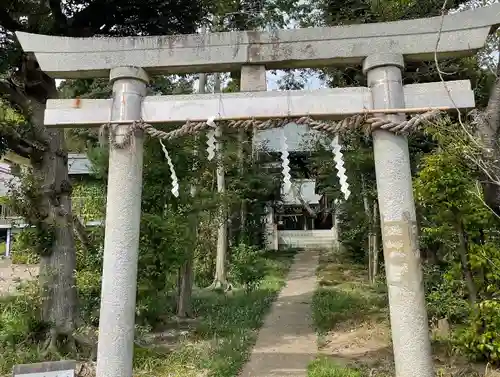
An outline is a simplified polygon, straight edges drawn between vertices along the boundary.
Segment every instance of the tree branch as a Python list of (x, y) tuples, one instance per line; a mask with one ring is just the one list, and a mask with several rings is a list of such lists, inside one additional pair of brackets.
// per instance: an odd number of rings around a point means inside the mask
[(0, 133), (0, 137), (2, 137), (6, 143), (8, 148), (14, 152), (15, 153), (23, 157), (30, 158), (31, 154), (33, 153), (33, 149), (31, 146), (27, 146), (23, 145), (23, 140), (19, 138), (18, 139), (15, 135), (4, 133)]
[(11, 32), (19, 31), (20, 30), (24, 30), (25, 28), (20, 22), (13, 19), (6, 9), (2, 7), (0, 7), (0, 26)]
[[(72, 32), (72, 36), (87, 37), (93, 36), (95, 34), (100, 31), (105, 32), (100, 30), (100, 27), (107, 22), (105, 22), (109, 16), (113, 14), (113, 11), (116, 11), (115, 7), (112, 1), (106, 0), (95, 0), (88, 6), (77, 13), (69, 20), (70, 28)], [(107, 26), (111, 27), (112, 25)]]
[(0, 97), (4, 97), (7, 101), (15, 107), (18, 107), (26, 116), (29, 112), (30, 106), (30, 102), (28, 98), (18, 90), (12, 82), (8, 80), (0, 80)]
[(294, 195), (300, 202), (303, 207), (309, 214), (311, 216), (315, 218), (317, 215), (316, 213), (303, 198), (301, 194), (299, 189), (297, 189), (292, 183), (291, 187)]
[(56, 25), (55, 29), (57, 30), (55, 31), (63, 34), (67, 34), (68, 26), (68, 21), (65, 15), (63, 14), (61, 4), (61, 0), (49, 0), (49, 6), (55, 21)]

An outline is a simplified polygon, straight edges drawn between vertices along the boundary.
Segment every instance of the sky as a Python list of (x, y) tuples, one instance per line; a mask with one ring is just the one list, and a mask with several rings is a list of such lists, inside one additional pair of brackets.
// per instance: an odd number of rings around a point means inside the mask
[[(269, 71), (268, 70), (267, 75), (267, 90), (269, 91), (278, 90), (278, 82), (281, 76), (283, 76), (283, 71), (278, 71), (276, 75)], [(322, 87), (324, 83), (315, 76), (311, 76), (308, 80), (304, 89), (309, 90), (313, 90), (318, 89)], [(55, 84), (58, 86), (65, 80), (57, 79)], [(196, 89), (198, 87), (196, 79), (195, 84), (194, 83)]]

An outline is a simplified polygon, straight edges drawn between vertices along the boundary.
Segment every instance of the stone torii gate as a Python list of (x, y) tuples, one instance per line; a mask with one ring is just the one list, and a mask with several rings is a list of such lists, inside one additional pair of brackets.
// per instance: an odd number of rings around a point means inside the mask
[[(199, 35), (83, 39), (16, 33), (24, 50), (35, 54), (42, 70), (54, 78), (86, 78), (109, 77), (114, 86), (111, 100), (83, 100), (76, 106), (74, 100), (48, 100), (44, 122), (49, 127), (95, 127), (109, 122), (116, 125), (114, 135), (116, 143), (110, 143), (105, 242), (97, 367), (97, 377), (132, 377), (132, 365), (143, 158), (143, 139), (140, 130), (131, 136), (133, 142), (117, 146), (129, 133), (131, 123), (142, 120), (150, 124), (183, 123), (187, 120), (204, 122), (214, 117), (219, 120), (290, 118), (305, 116), (325, 120), (338, 120), (370, 110), (380, 110), (377, 116), (397, 122), (405, 119), (404, 108), (434, 108), (449, 109), (474, 107), (474, 98), (468, 81), (406, 85), (402, 86), (402, 72), (405, 61), (433, 60), (436, 53), (438, 58), (470, 55), (483, 46), (488, 35), (500, 21), (500, 4), (441, 17), (386, 23), (264, 32), (245, 31)], [(380, 129), (373, 132), (376, 173), (389, 296), (391, 325), (397, 377), (432, 377), (433, 373), (428, 327), (416, 231), (416, 219), (407, 141), (405, 137)], [(368, 87), (307, 91), (265, 92), (265, 69), (336, 66), (361, 64), (368, 79)], [(243, 93), (146, 97), (146, 87), (149, 75), (232, 71), (242, 69)]]

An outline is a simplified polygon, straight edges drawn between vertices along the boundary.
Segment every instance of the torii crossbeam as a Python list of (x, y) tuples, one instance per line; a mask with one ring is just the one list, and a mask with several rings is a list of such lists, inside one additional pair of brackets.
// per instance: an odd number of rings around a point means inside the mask
[[(491, 6), (445, 16), (393, 22), (343, 26), (271, 31), (272, 32), (244, 31), (185, 35), (114, 38), (70, 38), (40, 35), (18, 32), (17, 36), (25, 51), (34, 52), (42, 69), (54, 78), (108, 77), (111, 69), (121, 66), (133, 66), (142, 67), (151, 74), (162, 74), (235, 71), (246, 65), (265, 65), (267, 69), (312, 68), (336, 65), (341, 66), (361, 64), (366, 56), (381, 53), (395, 53), (403, 55), (406, 61), (433, 60), (435, 50), (440, 58), (469, 55), (483, 47), (487, 36), (500, 21), (500, 3)], [(439, 43), (436, 50), (438, 34), (440, 34)]]
[[(121, 124), (143, 118), (149, 122), (166, 123), (208, 117), (233, 118), (255, 116), (309, 115), (329, 119), (339, 118), (359, 110), (438, 106), (465, 108), (474, 106), (473, 96), (466, 82), (449, 83), (450, 91), (443, 92), (442, 83), (402, 87), (402, 72), (405, 61), (419, 61), (472, 55), (485, 44), (487, 36), (500, 24), (500, 3), (487, 7), (439, 17), (384, 23), (262, 32), (256, 31), (151, 37), (97, 38), (70, 38), (16, 33), (24, 50), (35, 54), (42, 70), (54, 78), (86, 78), (109, 77), (113, 84), (113, 100), (81, 101), (81, 108), (71, 108), (71, 101), (50, 100), (47, 105), (46, 122), (48, 126), (96, 126), (110, 120)], [(416, 231), (416, 219), (407, 141), (404, 137), (382, 130), (373, 132), (376, 174), (388, 287), (396, 377), (433, 377), (433, 369)], [(97, 368), (97, 377), (132, 377), (135, 304), (143, 157), (142, 135), (136, 134), (132, 143), (122, 149), (110, 145), (105, 243)], [(148, 75), (181, 73), (235, 71), (255, 64), (270, 69), (353, 65), (362, 63), (368, 81), (368, 88), (338, 89), (327, 91), (201, 96), (145, 98)], [(117, 139), (123, 138), (130, 126), (118, 126)], [(401, 121), (405, 115), (385, 115), (390, 120)]]
[[(250, 92), (219, 94), (207, 94), (152, 96), (145, 97), (142, 104), (141, 117), (145, 122), (153, 124), (183, 123), (187, 120), (194, 121), (204, 121), (214, 116), (217, 120), (260, 119), (309, 116), (316, 119), (338, 120), (350, 115), (361, 113), (366, 110), (373, 110), (373, 102), (371, 90), (365, 87), (357, 88), (342, 88), (307, 91), (294, 91)], [(405, 108), (418, 108), (423, 109), (434, 108), (465, 109), (474, 107), (474, 95), (468, 80), (449, 81), (446, 88), (442, 83), (413, 84), (404, 86)], [(45, 115), (45, 124), (50, 127), (97, 127), (110, 121), (110, 110), (112, 103), (111, 99), (48, 100)], [(126, 119), (120, 123), (130, 123), (136, 119)]]

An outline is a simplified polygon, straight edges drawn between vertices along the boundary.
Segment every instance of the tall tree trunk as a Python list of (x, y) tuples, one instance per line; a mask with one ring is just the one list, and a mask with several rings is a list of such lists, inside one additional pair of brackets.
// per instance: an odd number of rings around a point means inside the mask
[(459, 216), (455, 216), (456, 219), (455, 224), (455, 228), (457, 232), (459, 240), (459, 246), (458, 250), (460, 257), (463, 276), (465, 280), (469, 295), (469, 299), (472, 304), (476, 303), (477, 297), (477, 289), (473, 279), (472, 270), (471, 272), (468, 253), (468, 245), (466, 236), (465, 231), (463, 227), (463, 223)]
[(178, 302), (177, 303), (177, 317), (182, 318), (190, 318), (193, 316), (192, 305), (192, 295), (194, 279), (194, 251), (195, 250), (191, 249), (186, 256), (186, 259), (183, 263), (179, 270)]
[[(52, 325), (51, 338), (51, 347), (55, 347), (58, 334), (63, 334), (71, 337), (76, 325), (77, 313), (77, 296), (75, 276), (76, 262), (76, 253), (73, 232), (73, 223), (71, 203), (71, 186), (68, 174), (68, 159), (67, 154), (64, 150), (64, 132), (60, 129), (45, 129), (43, 120), (45, 108), (44, 101), (31, 99), (32, 111), (31, 119), (38, 137), (44, 139), (48, 148), (38, 156), (32, 156), (33, 174), (43, 183), (40, 207), (41, 222), (37, 225), (48, 236), (52, 236), (52, 245), (41, 258), (39, 275), (42, 299), (42, 320)], [(51, 80), (53, 98), (57, 95), (54, 81)]]
[(374, 283), (378, 274), (379, 258), (379, 248), (378, 244), (379, 236), (379, 230), (380, 228), (378, 224), (379, 220), (378, 200), (377, 202), (376, 198), (373, 202), (373, 211), (372, 234), (372, 240), (371, 244), (373, 251), (373, 267), (372, 278)]
[[(215, 288), (225, 288), (227, 285), (226, 262), (227, 252), (227, 228), (228, 224), (227, 219), (227, 212), (225, 206), (222, 202), (219, 207), (218, 232), (217, 243), (216, 266), (215, 276), (213, 286)], [(223, 161), (222, 134), (222, 130), (220, 125), (218, 125), (216, 131), (216, 136), (217, 142), (216, 146), (217, 156), (217, 167), (216, 171), (217, 181), (217, 190), (220, 195), (224, 195), (225, 191), (225, 175)], [(221, 85), (220, 74), (216, 73), (215, 76), (215, 80), (214, 91), (217, 93), (221, 91)]]
[[(189, 216), (189, 231), (191, 232), (193, 243), (191, 249), (189, 250), (185, 260), (179, 270), (178, 294), (177, 311), (177, 316), (180, 318), (189, 318), (193, 316), (192, 305), (192, 296), (194, 280), (194, 251), (197, 246), (198, 238), (198, 213), (192, 210)], [(206, 83), (206, 73), (199, 74), (199, 93), (205, 93)], [(197, 146), (197, 138), (195, 135), (195, 145), (193, 151), (194, 162), (192, 167), (193, 173), (198, 170), (198, 165), (196, 160), (198, 155)], [(195, 182), (191, 183), (190, 194), (195, 201), (197, 194), (197, 187)], [(204, 34), (205, 30), (201, 32)]]
[(373, 264), (374, 260), (373, 249), (373, 233), (372, 214), (369, 203), (368, 196), (366, 192), (365, 182), (363, 175), (361, 175), (361, 183), (363, 202), (364, 210), (367, 221), (368, 227), (368, 238), (367, 236), (368, 244), (368, 273), (369, 281), (373, 283)]
[[(239, 129), (238, 132), (238, 149), (239, 171), (240, 179), (244, 178), (245, 172), (245, 144), (248, 142), (245, 129)], [(240, 244), (245, 241), (246, 232), (247, 212), (247, 201), (245, 197), (242, 197), (240, 204), (240, 212), (239, 233), (238, 240)]]

